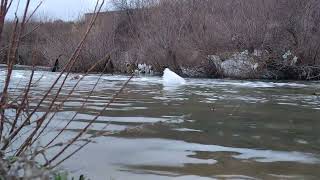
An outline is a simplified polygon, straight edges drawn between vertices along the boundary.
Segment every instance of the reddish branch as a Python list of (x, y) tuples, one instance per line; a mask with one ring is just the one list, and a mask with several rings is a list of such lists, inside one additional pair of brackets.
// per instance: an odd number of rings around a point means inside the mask
[[(121, 88), (112, 98), (104, 107), (87, 125), (82, 129), (81, 130), (67, 145), (63, 148), (51, 159), (43, 166), (48, 166), (58, 158), (72, 145), (82, 136), (87, 132), (88, 128), (102, 115), (107, 109), (115, 100), (125, 88), (134, 76), (133, 74), (124, 84)], [(67, 157), (69, 157), (68, 155)]]
[(78, 46), (69, 60), (69, 61), (63, 70), (60, 74), (56, 81), (52, 86), (45, 96), (42, 99), (37, 106), (30, 115), (25, 121), (25, 122), (19, 130), (19, 131), (23, 128), (24, 124), (30, 120), (32, 116), (38, 109), (42, 103), (47, 97), (58, 81), (64, 72), (68, 72), (67, 73), (61, 84), (46, 113), (41, 117), (37, 120), (37, 125), (25, 141), (20, 147), (18, 152), (15, 154), (18, 156), (23, 152), (24, 152), (25, 148), (29, 146), (31, 144), (32, 140), (36, 134), (39, 130), (46, 119), (47, 116), (50, 112), (54, 106), (54, 104), (56, 101), (70, 73), (71, 69), (74, 65), (75, 64), (81, 50), (82, 50), (84, 43), (88, 36), (93, 26), (104, 3), (104, 1), (103, 0), (99, 7), (98, 6), (99, 1), (98, 3), (97, 1), (96, 8), (97, 12), (93, 18), (87, 30)]

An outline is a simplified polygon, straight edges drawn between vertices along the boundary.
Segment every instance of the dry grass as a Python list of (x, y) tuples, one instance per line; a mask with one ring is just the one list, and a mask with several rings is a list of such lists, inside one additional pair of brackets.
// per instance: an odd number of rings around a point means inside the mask
[[(107, 18), (100, 18), (84, 45), (77, 62), (72, 70), (82, 72), (89, 68), (91, 59), (101, 59), (107, 52), (111, 53), (117, 72), (124, 72), (127, 63), (147, 63), (153, 65), (156, 71), (162, 72), (164, 66), (169, 66), (177, 72), (181, 72), (181, 67), (190, 67), (207, 66), (206, 59), (208, 55), (238, 52), (246, 50), (252, 52), (256, 49), (269, 52), (265, 56), (259, 59), (260, 64), (278, 74), (283, 73), (292, 78), (311, 79), (311, 77), (318, 77), (320, 63), (319, 59), (320, 55), (320, 11), (319, 13), (320, 3), (316, 0), (285, 0), (281, 1), (275, 0), (242, 0), (238, 1), (230, 0), (205, 1), (199, 0), (163, 0), (159, 1), (131, 0), (113, 0), (114, 4), (120, 11), (111, 15)], [(77, 22), (43, 22), (38, 34), (32, 34), (42, 40), (41, 47), (36, 48), (51, 65), (56, 57), (61, 54), (70, 54), (77, 44), (88, 22), (81, 20)], [(283, 61), (282, 55), (289, 50), (299, 58), (296, 67), (288, 67)], [(313, 65), (311, 76), (303, 76), (303, 71)], [(295, 70), (295, 74), (287, 74), (290, 68)], [(63, 56), (62, 61), (66, 63), (68, 58)], [(103, 70), (99, 67), (96, 71)]]

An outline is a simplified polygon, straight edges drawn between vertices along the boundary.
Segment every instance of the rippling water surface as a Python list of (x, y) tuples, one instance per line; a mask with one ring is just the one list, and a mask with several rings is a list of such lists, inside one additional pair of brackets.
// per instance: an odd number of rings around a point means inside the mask
[[(90, 129), (89, 133), (103, 130), (118, 132), (113, 135), (98, 138), (95, 143), (88, 146), (71, 159), (65, 162), (64, 167), (75, 174), (85, 174), (92, 179), (226, 179), (320, 179), (320, 98), (312, 94), (320, 90), (320, 82), (273, 82), (196, 79), (187, 79), (186, 85), (177, 87), (164, 87), (160, 77), (135, 77), (113, 105), (108, 108)], [(104, 105), (129, 77), (123, 76), (112, 76), (104, 75), (87, 104), (69, 128), (71, 134), (85, 126), (87, 121), (91, 120), (104, 106)], [(58, 114), (50, 128), (59, 129), (78, 111), (98, 78), (98, 75), (90, 75), (84, 79), (73, 95)], [(36, 104), (41, 96), (58, 75), (54, 73), (36, 72), (36, 78), (42, 78), (33, 86), (32, 105)], [(30, 73), (26, 71), (15, 71), (11, 91), (18, 93), (22, 91)], [(76, 81), (69, 78), (62, 93), (66, 95)], [(2, 88), (4, 79), (4, 71), (0, 71), (0, 88)], [(107, 129), (102, 129), (108, 124)]]

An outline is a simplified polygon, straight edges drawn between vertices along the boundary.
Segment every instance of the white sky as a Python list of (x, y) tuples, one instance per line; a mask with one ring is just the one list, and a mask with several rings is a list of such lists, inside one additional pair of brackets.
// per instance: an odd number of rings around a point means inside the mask
[[(37, 12), (36, 17), (39, 18), (44, 18), (68, 20), (74, 20), (80, 17), (86, 12), (91, 12), (94, 8), (96, 1), (97, 0), (43, 0), (43, 3)], [(11, 8), (9, 14), (8, 12), (8, 16), (11, 20), (14, 16), (15, 12), (18, 5), (19, 0), (14, 0), (14, 3)], [(18, 13), (21, 17), (21, 14), (25, 6), (26, 0), (20, 0), (19, 8)], [(41, 0), (31, 0), (31, 7), (29, 11), (33, 11), (34, 8), (38, 5)], [(106, 6), (102, 9), (105, 10), (107, 6)], [(109, 7), (109, 5), (111, 4), (107, 3)]]

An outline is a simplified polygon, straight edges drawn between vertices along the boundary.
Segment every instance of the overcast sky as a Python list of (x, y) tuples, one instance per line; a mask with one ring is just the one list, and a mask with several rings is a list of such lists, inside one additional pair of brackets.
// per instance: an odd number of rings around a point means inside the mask
[[(97, 0), (43, 0), (43, 3), (40, 8), (37, 12), (37, 17), (44, 17), (52, 19), (72, 20), (76, 19), (84, 13), (87, 12), (91, 12), (94, 8), (96, 1)], [(8, 14), (9, 18), (13, 18), (14, 17), (14, 13), (16, 10), (17, 5), (19, 0), (14, 0), (15, 4), (13, 4), (9, 13)], [(23, 12), (23, 7), (25, 6), (26, 0), (20, 0), (19, 9), (19, 15), (21, 15), (22, 10)], [(31, 0), (31, 7), (30, 12), (32, 8), (33, 10), (41, 0)], [(105, 5), (104, 10), (107, 8)], [(107, 6), (110, 6), (109, 2)]]

